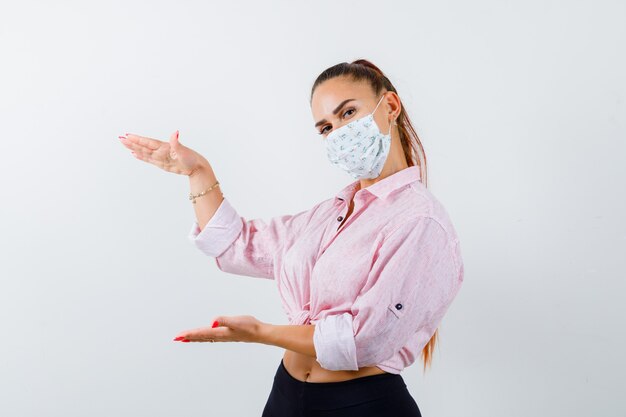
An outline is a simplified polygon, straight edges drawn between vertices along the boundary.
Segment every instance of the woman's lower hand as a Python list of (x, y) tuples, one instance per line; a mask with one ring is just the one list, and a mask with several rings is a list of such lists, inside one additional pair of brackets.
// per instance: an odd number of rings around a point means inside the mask
[(219, 316), (213, 322), (212, 327), (202, 327), (181, 332), (174, 338), (174, 341), (189, 342), (238, 342), (255, 343), (260, 342), (262, 330), (266, 324), (249, 315), (241, 316)]
[(119, 137), (122, 144), (129, 149), (135, 158), (139, 159), (154, 165), (166, 171), (188, 176), (192, 174), (200, 168), (209, 165), (208, 161), (201, 155), (193, 150), (181, 144), (178, 138), (178, 130), (170, 136), (169, 142), (166, 142), (151, 138), (129, 133)]

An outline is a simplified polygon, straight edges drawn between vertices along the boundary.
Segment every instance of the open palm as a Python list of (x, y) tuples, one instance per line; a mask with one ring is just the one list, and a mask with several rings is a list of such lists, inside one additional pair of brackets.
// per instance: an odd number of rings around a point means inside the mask
[(209, 164), (203, 156), (191, 149), (181, 144), (178, 138), (178, 130), (170, 136), (169, 142), (159, 140), (134, 134), (128, 133), (124, 136), (119, 136), (121, 143), (130, 150), (136, 158), (152, 164), (166, 171), (184, 175), (191, 175), (202, 163)]

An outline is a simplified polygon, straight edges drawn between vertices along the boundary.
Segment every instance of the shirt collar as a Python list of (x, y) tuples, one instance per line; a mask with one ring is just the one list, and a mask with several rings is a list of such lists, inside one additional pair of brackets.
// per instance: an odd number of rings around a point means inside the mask
[[(420, 180), (420, 166), (414, 165), (401, 170), (378, 181), (373, 184), (358, 191), (362, 191), (365, 190), (379, 198), (384, 199), (392, 192), (410, 183)], [(336, 199), (346, 200), (350, 200), (355, 193), (355, 189), (359, 186), (360, 180), (356, 180), (338, 191), (335, 195)]]

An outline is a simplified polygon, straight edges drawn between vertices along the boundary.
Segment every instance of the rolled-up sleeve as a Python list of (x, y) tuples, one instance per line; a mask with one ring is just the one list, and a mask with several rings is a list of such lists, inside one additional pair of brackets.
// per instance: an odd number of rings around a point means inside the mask
[(213, 257), (219, 269), (225, 272), (247, 276), (274, 279), (274, 262), (280, 252), (280, 248), (293, 242), (310, 219), (316, 206), (312, 209), (303, 211), (293, 215), (284, 215), (271, 218), (267, 222), (260, 218), (248, 220), (240, 215), (225, 197), (220, 205), (205, 227), (201, 230), (198, 223), (194, 221), (188, 235), (189, 240), (201, 251), (208, 256)]
[(193, 221), (193, 224), (188, 236), (190, 240), (194, 243), (196, 247), (208, 256), (217, 257), (225, 251), (234, 241), (240, 233), (243, 225), (237, 212), (231, 205), (228, 200), (224, 198), (217, 210), (202, 230), (200, 229), (197, 221)]
[(455, 234), (448, 232), (436, 218), (423, 216), (407, 222), (394, 230), (381, 243), (364, 286), (349, 312), (328, 316), (316, 322), (313, 339), (318, 363), (327, 370), (357, 370), (362, 367), (373, 366), (389, 358), (401, 349), (416, 332), (420, 332), (420, 341), (425, 345), (435, 331), (459, 290), (463, 280), (463, 269), (458, 239)]

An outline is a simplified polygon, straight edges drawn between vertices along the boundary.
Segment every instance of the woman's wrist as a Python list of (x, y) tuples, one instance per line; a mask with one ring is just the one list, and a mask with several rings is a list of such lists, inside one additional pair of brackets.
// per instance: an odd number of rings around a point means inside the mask
[(193, 169), (191, 171), (188, 175), (189, 178), (196, 177), (203, 175), (204, 174), (205, 176), (207, 172), (212, 172), (212, 168), (208, 162), (199, 164)]
[(269, 323), (262, 322), (257, 329), (257, 332), (255, 336), (256, 343), (259, 343), (269, 345), (273, 345), (271, 337), (274, 325)]
[(279, 347), (293, 351), (316, 358), (316, 354), (313, 337), (315, 325), (278, 325), (267, 323), (263, 323), (259, 328), (255, 338), (258, 343)]
[(189, 175), (189, 180), (190, 192), (189, 199), (193, 204), (197, 222), (201, 230), (205, 227), (220, 206), (224, 198), (221, 188), (210, 165), (200, 165), (193, 170)]
[(201, 165), (194, 169), (189, 175), (190, 191), (193, 195), (201, 192), (209, 187), (214, 185), (218, 181), (213, 171), (210, 166), (206, 165)]

